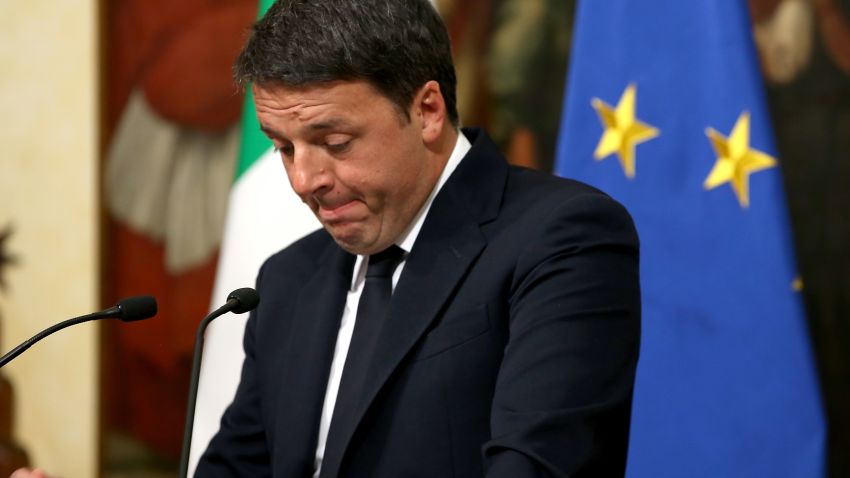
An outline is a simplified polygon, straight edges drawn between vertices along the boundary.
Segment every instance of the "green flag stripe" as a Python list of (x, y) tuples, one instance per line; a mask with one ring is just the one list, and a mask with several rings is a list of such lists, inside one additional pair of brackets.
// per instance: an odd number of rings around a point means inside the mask
[(274, 2), (276, 0), (261, 0), (260, 3), (260, 7), (258, 17), (259, 18), (263, 15)]
[[(253, 96), (249, 88), (246, 92), (244, 105), (242, 115), (242, 138), (240, 143), (239, 156), (234, 181), (238, 181), (242, 174), (246, 171), (260, 158), (262, 154), (272, 146), (271, 142), (262, 133), (259, 128), (259, 124), (256, 118), (255, 110), (253, 102)], [(274, 0), (261, 0), (258, 12), (258, 19), (262, 16), (272, 4)]]
[(252, 93), (248, 89), (245, 96), (245, 103), (243, 108), (242, 121), (242, 137), (240, 145), (239, 156), (235, 177), (235, 181), (238, 181), (242, 174), (246, 171), (260, 158), (262, 154), (272, 146), (271, 141), (260, 131), (258, 121), (256, 117)]

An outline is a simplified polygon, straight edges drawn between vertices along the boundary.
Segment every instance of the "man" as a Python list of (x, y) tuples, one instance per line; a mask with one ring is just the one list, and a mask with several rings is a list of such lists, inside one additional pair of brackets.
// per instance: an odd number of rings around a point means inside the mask
[(235, 67), (238, 82), (252, 85), (259, 124), (279, 151), (291, 185), (324, 227), (268, 259), (256, 280), (261, 302), (248, 321), (244, 342), (246, 356), (237, 393), (196, 470), (196, 477), (366, 478), (623, 476), (639, 335), (638, 240), (628, 213), (611, 198), (583, 184), (509, 166), (482, 130), (458, 129), (454, 71), (446, 29), (428, 0), (279, 0), (257, 24)]
[(257, 24), (235, 67), (238, 82), (252, 85), (259, 123), (279, 151), (291, 185), (324, 227), (268, 259), (256, 280), (261, 302), (248, 321), (244, 342), (246, 354), (239, 390), (195, 472), (197, 477), (333, 478), (623, 476), (639, 335), (638, 242), (629, 216), (615, 201), (587, 186), (508, 165), (482, 130), (459, 129), (455, 101), (455, 76), (445, 27), (427, 0), (279, 0)]
[[(454, 72), (446, 29), (427, 0), (280, 0), (258, 22), (235, 67), (238, 82), (252, 85), (259, 123), (279, 151), (292, 187), (325, 227), (268, 259), (256, 282), (263, 301), (248, 321), (245, 338), (246, 358), (237, 395), (198, 466), (196, 476), (355, 477), (469, 477), (608, 476), (623, 475), (639, 332), (638, 245), (630, 217), (615, 201), (587, 186), (508, 166), (482, 130), (458, 130)], [(402, 251), (385, 272), (386, 297), (376, 313), (361, 315), (372, 286), (367, 278), (390, 249)]]
[[(262, 301), (248, 322), (245, 338), (246, 357), (238, 393), (197, 468), (196, 476), (355, 477), (462, 477), (623, 476), (639, 333), (638, 247), (630, 217), (617, 203), (591, 187), (508, 166), (482, 130), (458, 130), (454, 72), (446, 29), (427, 0), (281, 0), (258, 22), (235, 67), (238, 82), (252, 85), (259, 123), (278, 150), (292, 186), (325, 227), (271, 257), (263, 266), (256, 282)], [(387, 304), (371, 315), (370, 273), (397, 247), (402, 253), (385, 273)]]
[(324, 226), (266, 261), (256, 280), (261, 302), (248, 321), (244, 342), (246, 354), (239, 390), (195, 472), (197, 477), (506, 477), (623, 476), (639, 335), (638, 242), (629, 216), (615, 201), (587, 186), (508, 165), (482, 130), (458, 129), (454, 72), (446, 29), (427, 0), (279, 0), (256, 26), (235, 67), (237, 81), (252, 85), (259, 123), (279, 151), (292, 187)]

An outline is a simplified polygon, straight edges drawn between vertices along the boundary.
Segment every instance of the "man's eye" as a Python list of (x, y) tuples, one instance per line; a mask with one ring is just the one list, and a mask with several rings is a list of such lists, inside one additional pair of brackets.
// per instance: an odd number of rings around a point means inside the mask
[(274, 150), (276, 154), (280, 154), (287, 157), (291, 157), (294, 152), (294, 147), (290, 144), (284, 144), (286, 145), (274, 146)]
[(326, 147), (331, 153), (336, 154), (342, 153), (348, 150), (351, 141), (344, 141), (346, 142), (332, 143), (326, 143)]

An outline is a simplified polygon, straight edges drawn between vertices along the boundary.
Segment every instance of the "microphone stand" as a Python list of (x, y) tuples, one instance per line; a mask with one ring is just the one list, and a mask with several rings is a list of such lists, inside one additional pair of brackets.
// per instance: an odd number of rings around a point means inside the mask
[(208, 325), (215, 319), (228, 312), (240, 314), (254, 309), (258, 303), (259, 297), (254, 289), (244, 288), (232, 292), (228, 297), (228, 301), (223, 305), (205, 317), (199, 325), (196, 334), (187, 404), (187, 409), (180, 463), (179, 477), (186, 478), (188, 471), (188, 465), (194, 421), (194, 412), (196, 404), (205, 331)]

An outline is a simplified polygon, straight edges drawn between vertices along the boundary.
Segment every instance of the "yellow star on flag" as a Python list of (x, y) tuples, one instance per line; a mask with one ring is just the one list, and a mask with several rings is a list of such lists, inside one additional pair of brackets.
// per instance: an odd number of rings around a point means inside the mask
[(616, 152), (622, 167), (627, 177), (631, 179), (635, 177), (635, 146), (656, 137), (660, 134), (657, 129), (640, 121), (635, 118), (636, 98), (636, 88), (635, 84), (629, 84), (624, 91), (617, 106), (613, 108), (598, 98), (593, 98), (592, 105), (597, 112), (605, 130), (594, 152), (594, 159), (601, 160)]
[(738, 118), (734, 127), (728, 138), (711, 128), (707, 128), (706, 133), (717, 155), (717, 161), (704, 183), (705, 190), (710, 190), (728, 182), (732, 187), (742, 207), (747, 208), (749, 204), (749, 197), (748, 186), (750, 174), (776, 166), (776, 159), (762, 152), (750, 148), (750, 112), (744, 111)]

